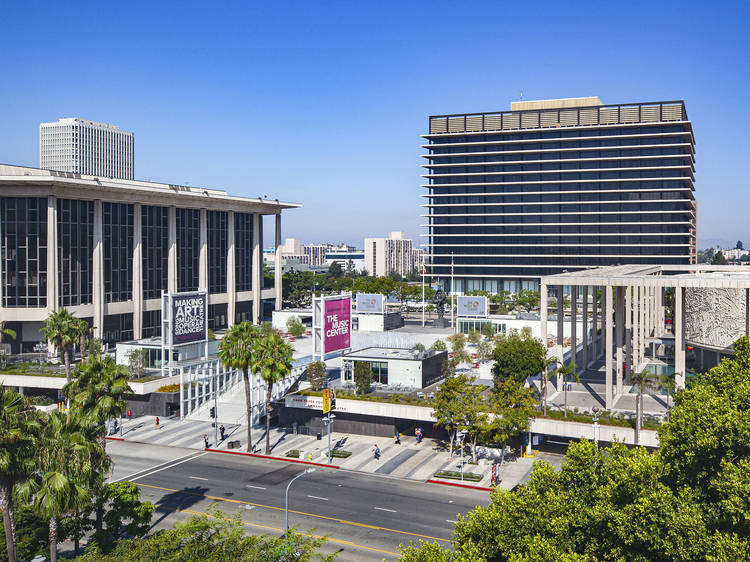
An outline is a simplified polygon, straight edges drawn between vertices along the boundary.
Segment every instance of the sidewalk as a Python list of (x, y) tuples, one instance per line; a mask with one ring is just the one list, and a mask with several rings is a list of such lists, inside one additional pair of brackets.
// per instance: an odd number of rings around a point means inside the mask
[[(456, 452), (451, 460), (447, 451), (436, 440), (426, 439), (418, 445), (414, 436), (401, 437), (402, 445), (395, 445), (393, 438), (335, 433), (331, 435), (332, 448), (352, 453), (348, 458), (333, 458), (331, 463), (345, 469), (422, 481), (433, 478), (435, 473), (440, 470), (461, 471), (461, 457)], [(208, 435), (209, 447), (216, 449), (228, 449), (228, 442), (238, 440), (241, 445), (237, 451), (246, 452), (246, 426), (224, 423), (227, 438), (215, 444), (214, 431), (210, 421), (162, 419), (157, 429), (154, 416), (145, 416), (123, 422), (122, 436), (119, 431), (109, 437), (158, 445), (204, 449), (204, 434)], [(469, 485), (487, 487), (491, 485), (492, 464), (496, 463), (501, 488), (511, 489), (528, 477), (534, 461), (543, 459), (559, 467), (560, 461), (558, 456), (541, 453), (535, 458), (506, 459), (502, 471), (499, 465), (499, 450), (478, 447), (478, 465), (470, 464), (471, 456), (468, 450), (464, 453), (464, 472), (482, 475), (480, 482), (463, 481)], [(327, 435), (323, 433), (321, 441), (315, 435), (296, 435), (277, 428), (272, 428), (270, 436), (271, 456), (282, 457), (290, 450), (300, 450), (300, 459), (328, 463), (327, 452)], [(253, 440), (257, 453), (265, 453), (265, 427), (253, 427)], [(381, 450), (380, 460), (374, 460), (373, 447), (377, 443)], [(446, 482), (460, 483), (460, 480), (446, 479)]]

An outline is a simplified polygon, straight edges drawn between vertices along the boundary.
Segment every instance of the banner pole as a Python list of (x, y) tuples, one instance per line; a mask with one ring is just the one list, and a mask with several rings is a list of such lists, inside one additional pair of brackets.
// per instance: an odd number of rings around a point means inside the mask
[(422, 264), (422, 327), (426, 326), (425, 325), (425, 257), (423, 254), (422, 259), (423, 263)]

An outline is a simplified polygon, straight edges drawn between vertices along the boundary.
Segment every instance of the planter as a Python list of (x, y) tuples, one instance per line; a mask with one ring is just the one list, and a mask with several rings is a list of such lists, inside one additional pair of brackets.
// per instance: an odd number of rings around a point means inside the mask
[[(457, 471), (444, 471), (446, 470), (435, 473), (434, 477), (439, 478), (457, 480), (462, 480), (461, 472)], [(468, 472), (463, 472), (463, 481), (478, 482), (482, 480), (482, 476), (474, 473)]]

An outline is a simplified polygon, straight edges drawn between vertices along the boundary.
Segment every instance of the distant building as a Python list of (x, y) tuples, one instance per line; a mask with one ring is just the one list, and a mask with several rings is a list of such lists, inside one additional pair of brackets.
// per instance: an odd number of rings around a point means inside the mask
[(339, 264), (342, 270), (346, 271), (350, 261), (355, 271), (358, 272), (365, 268), (365, 255), (363, 250), (337, 250), (327, 252), (325, 258), (325, 265), (330, 267), (334, 262)]
[(365, 268), (371, 276), (387, 276), (394, 272), (403, 276), (409, 275), (414, 271), (416, 266), (412, 240), (406, 238), (406, 233), (397, 231), (389, 233), (387, 238), (381, 238), (369, 237), (364, 240), (364, 250)]
[(40, 168), (45, 169), (104, 177), (132, 180), (134, 176), (134, 133), (121, 130), (116, 126), (78, 118), (65, 118), (52, 123), (40, 123)]
[(325, 243), (319, 244), (311, 244), (303, 245), (300, 239), (293, 238), (286, 238), (281, 249), (282, 258), (285, 260), (294, 260), (300, 264), (304, 264), (313, 267), (322, 266), (327, 264), (326, 255), (330, 252), (349, 252), (356, 251), (356, 248), (342, 243), (338, 244)]

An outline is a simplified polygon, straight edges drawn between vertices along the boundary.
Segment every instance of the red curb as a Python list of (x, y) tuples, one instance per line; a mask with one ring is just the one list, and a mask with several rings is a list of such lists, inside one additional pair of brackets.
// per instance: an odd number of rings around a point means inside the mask
[(334, 465), (301, 460), (284, 457), (280, 457), (251, 453), (208, 448), (204, 451), (247, 456), (279, 461), (283, 461), (301, 464), (311, 465), (337, 469), (341, 467)]
[(437, 480), (429, 479), (425, 481), (428, 483), (439, 484), (451, 486), (471, 489), (483, 491), (494, 491), (494, 489), (485, 487), (475, 486), (457, 483)]
[(125, 439), (124, 438), (116, 437), (108, 437), (110, 436), (104, 438), (107, 440), (121, 441), (125, 441)]

